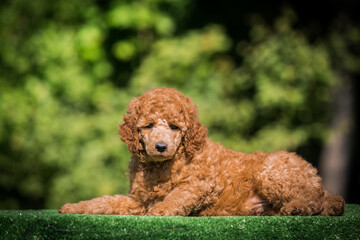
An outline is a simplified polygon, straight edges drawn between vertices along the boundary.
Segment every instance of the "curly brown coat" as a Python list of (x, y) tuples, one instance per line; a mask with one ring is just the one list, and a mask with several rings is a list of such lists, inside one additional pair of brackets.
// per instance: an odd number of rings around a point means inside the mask
[(66, 204), (58, 210), (61, 213), (110, 214), (128, 215), (189, 216), (271, 215), (341, 215), (344, 211), (344, 201), (342, 197), (332, 194), (324, 188), (315, 168), (296, 154), (283, 151), (268, 154), (261, 152), (250, 154), (236, 152), (210, 140), (207, 136), (207, 129), (199, 123), (197, 108), (190, 97), (185, 97), (179, 92), (173, 89), (163, 88), (158, 88), (147, 92), (129, 103), (123, 124), (120, 125), (119, 131), (121, 138), (127, 145), (132, 157), (129, 167), (130, 189), (128, 195), (105, 196), (73, 204)]

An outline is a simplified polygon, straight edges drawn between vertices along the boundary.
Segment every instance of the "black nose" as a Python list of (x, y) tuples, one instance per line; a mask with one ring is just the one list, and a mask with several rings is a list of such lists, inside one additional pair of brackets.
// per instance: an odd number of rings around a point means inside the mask
[(165, 152), (167, 149), (167, 144), (163, 142), (160, 142), (156, 143), (155, 147), (158, 152)]

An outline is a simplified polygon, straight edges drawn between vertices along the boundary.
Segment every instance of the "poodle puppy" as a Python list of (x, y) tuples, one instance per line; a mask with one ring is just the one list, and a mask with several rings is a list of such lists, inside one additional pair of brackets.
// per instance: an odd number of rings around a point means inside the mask
[(345, 205), (342, 197), (330, 193), (322, 184), (322, 180), (317, 174), (317, 170), (310, 164), (294, 153), (283, 151), (272, 153), (257, 152), (252, 154), (236, 152), (210, 140), (207, 136), (207, 129), (199, 123), (197, 108), (190, 97), (185, 97), (179, 92), (173, 89), (163, 88), (156, 88), (131, 101), (128, 106), (124, 121), (119, 127), (120, 139), (126, 143), (132, 157), (129, 166), (130, 189), (128, 195), (105, 196), (72, 204), (66, 204), (59, 209), (59, 213), (138, 215), (173, 216), (223, 216), (246, 215), (342, 215)]

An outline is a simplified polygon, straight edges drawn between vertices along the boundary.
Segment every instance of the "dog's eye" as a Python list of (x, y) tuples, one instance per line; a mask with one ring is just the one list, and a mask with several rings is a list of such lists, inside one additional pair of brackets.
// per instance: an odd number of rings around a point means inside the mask
[(153, 124), (152, 123), (146, 126), (145, 127), (146, 129), (150, 129), (153, 128)]
[(170, 125), (170, 128), (173, 130), (178, 130), (180, 128), (178, 126), (174, 125)]

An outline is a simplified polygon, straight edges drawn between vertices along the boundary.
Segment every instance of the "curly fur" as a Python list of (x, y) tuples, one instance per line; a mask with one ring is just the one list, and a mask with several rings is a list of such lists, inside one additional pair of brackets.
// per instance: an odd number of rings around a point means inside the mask
[(207, 129), (199, 123), (197, 108), (190, 97), (185, 97), (179, 92), (173, 89), (163, 88), (158, 88), (147, 92), (129, 103), (124, 121), (119, 128), (121, 140), (125, 142), (132, 156), (129, 166), (130, 189), (128, 195), (105, 196), (73, 204), (65, 204), (58, 212), (63, 213), (108, 214), (133, 215), (148, 215), (211, 216), (252, 215), (341, 215), (344, 211), (344, 201), (342, 197), (332, 194), (324, 188), (315, 168), (296, 154), (283, 151), (268, 154), (261, 152), (250, 154), (236, 152), (210, 140), (207, 136)]

